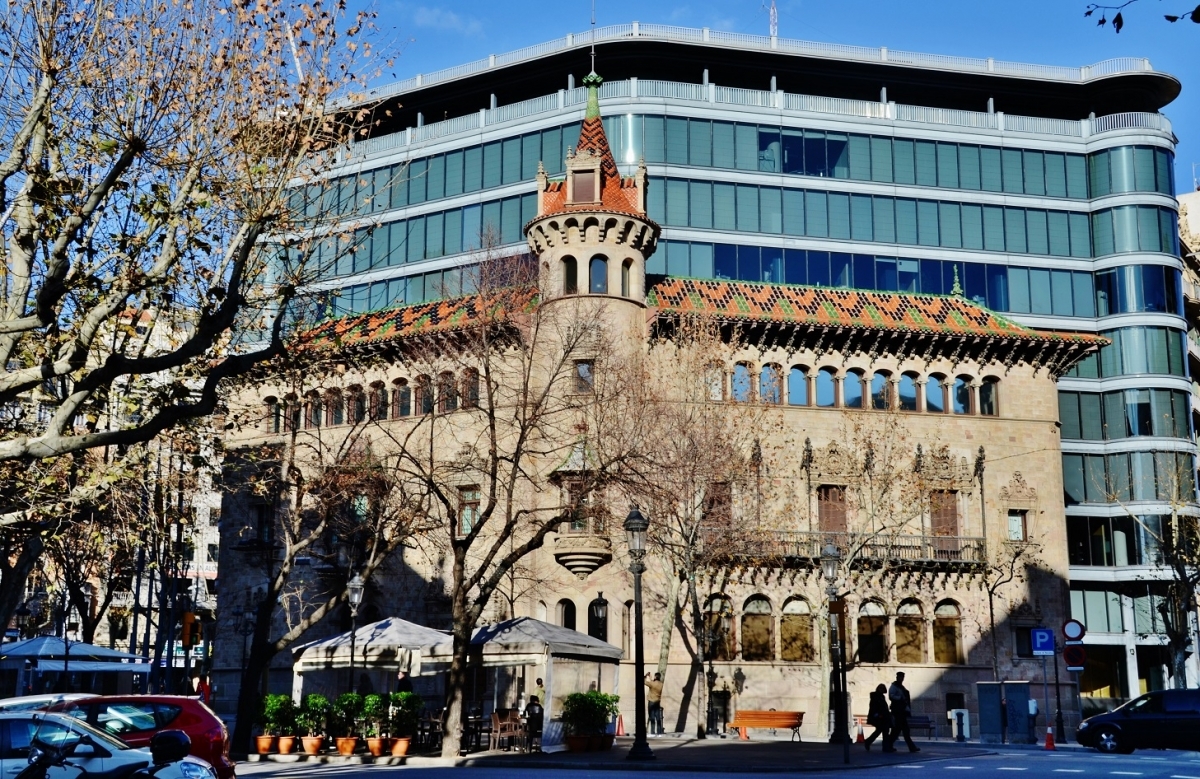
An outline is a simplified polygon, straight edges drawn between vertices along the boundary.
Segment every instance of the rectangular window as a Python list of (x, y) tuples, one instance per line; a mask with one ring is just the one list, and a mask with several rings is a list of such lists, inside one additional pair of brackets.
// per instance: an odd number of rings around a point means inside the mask
[(930, 511), (931, 531), (934, 536), (950, 537), (959, 536), (958, 497), (958, 493), (954, 491), (940, 490), (933, 490), (930, 494)]
[(1059, 391), (1059, 412), (1062, 438), (1070, 440), (1078, 439), (1082, 437), (1079, 413), (1079, 393)]
[(957, 144), (941, 142), (937, 144), (937, 156), (938, 186), (945, 188), (959, 188), (958, 149)]
[(890, 138), (872, 136), (870, 140), (871, 170), (870, 180), (878, 182), (893, 182), (892, 159), (892, 142)]
[(587, 393), (592, 391), (594, 387), (594, 362), (590, 360), (579, 360), (574, 362), (573, 387), (574, 392), (579, 393)]
[(738, 124), (735, 127), (735, 143), (736, 169), (758, 171), (758, 134), (756, 125)]
[(830, 238), (841, 239), (850, 239), (850, 223), (849, 196), (845, 194), (832, 192), (827, 194), (829, 218), (828, 225)]
[(722, 183), (713, 183), (713, 227), (720, 230), (736, 230), (736, 190), (734, 184)]
[(872, 241), (873, 235), (872, 198), (868, 195), (852, 195), (850, 204), (851, 236), (854, 240)]
[(813, 237), (829, 237), (827, 202), (826, 204), (826, 193), (822, 192), (807, 191), (805, 201), (806, 235)]
[(982, 188), (980, 177), (980, 162), (979, 147), (968, 145), (960, 145), (958, 149), (960, 186), (965, 189), (978, 190)]
[(1085, 440), (1101, 440), (1104, 436), (1104, 428), (1101, 407), (1101, 395), (1094, 393), (1079, 393), (1079, 408), (1081, 437)]
[(1027, 246), (1028, 253), (1044, 255), (1049, 254), (1049, 250), (1047, 230), (1047, 212), (1042, 210), (1030, 209), (1025, 211), (1026, 218)]
[[(782, 203), (783, 213), (782, 217), (783, 227), (783, 232), (788, 235), (805, 235), (804, 212), (804, 194), (803, 190), (785, 189), (782, 192)], [(879, 213), (877, 208), (876, 215)]]
[(1086, 165), (1084, 155), (1071, 154), (1066, 156), (1067, 178), (1067, 196), (1076, 199), (1085, 199), (1089, 197), (1087, 183)]
[(1000, 149), (991, 147), (983, 147), (980, 149), (981, 179), (982, 189), (986, 191), (998, 192), (1002, 190), (1001, 156)]
[(1034, 195), (1045, 195), (1045, 169), (1043, 157), (1043, 153), (1039, 151), (1025, 150), (1023, 154), (1024, 190), (1025, 194)]
[(817, 490), (819, 527), (822, 533), (831, 533), (844, 534), (847, 530), (846, 495), (844, 486), (830, 485), (820, 485)]
[[(712, 127), (712, 163), (714, 167), (731, 169), (735, 168), (735, 155), (734, 124), (726, 122), (713, 122)], [(651, 119), (647, 116), (647, 122)]]
[(1066, 168), (1064, 155), (1060, 153), (1046, 152), (1044, 156), (1046, 187), (1045, 195), (1063, 198), (1067, 196), (1066, 173)]
[(891, 243), (896, 241), (895, 211), (893, 198), (876, 196), (872, 200), (873, 236), (874, 241)]
[(917, 140), (915, 144), (916, 176), (916, 184), (926, 186), (938, 186), (937, 169), (936, 146), (934, 142)]
[(848, 140), (849, 146), (849, 178), (859, 180), (871, 180), (871, 146), (869, 136), (857, 135), (850, 135)]
[(984, 248), (982, 208), (977, 205), (963, 204), (961, 208), (962, 238), (962, 248), (979, 250)]
[(894, 170), (895, 184), (916, 184), (916, 176), (914, 158), (914, 141), (904, 139), (893, 139)]
[(896, 242), (904, 244), (917, 244), (918, 229), (917, 220), (917, 201), (908, 199), (895, 199), (896, 217)]
[(1068, 223), (1068, 214), (1061, 212), (1047, 212), (1047, 243), (1048, 253), (1054, 256), (1070, 256), (1070, 237)]
[(1015, 149), (1001, 149), (1001, 161), (1003, 176), (1003, 191), (1007, 193), (1021, 194), (1023, 190), (1022, 159), (1022, 151)]
[(759, 214), (758, 187), (750, 185), (737, 184), (736, 188), (737, 210), (737, 230), (748, 232), (759, 232)]
[(1005, 250), (1009, 252), (1019, 252), (1023, 253), (1027, 251), (1026, 232), (1026, 227), (1023, 209), (1015, 208), (1005, 208)]
[(1018, 509), (1009, 509), (1008, 514), (1008, 537), (1010, 541), (1025, 541), (1027, 538), (1027, 511)]
[(712, 122), (707, 120), (691, 119), (688, 128), (688, 153), (689, 163), (694, 166), (710, 167), (712, 163)]
[(1005, 247), (1004, 220), (1004, 209), (996, 206), (983, 206), (983, 219), (984, 249), (990, 251), (1004, 251)]
[(665, 224), (675, 226), (688, 226), (689, 190), (689, 182), (685, 180), (670, 179), (666, 181), (666, 215)]
[(940, 245), (944, 247), (962, 248), (962, 240), (960, 214), (960, 208), (957, 203), (938, 203), (939, 213), (939, 231)]
[(1071, 257), (1090, 257), (1091, 239), (1088, 215), (1080, 213), (1072, 213), (1068, 215), (1071, 251)]
[(688, 164), (688, 123), (687, 119), (681, 118), (667, 117), (665, 121), (666, 143), (666, 163), (671, 164), (684, 165)]
[(463, 537), (468, 536), (477, 525), (479, 519), (481, 498), (478, 485), (459, 487), (458, 536)]

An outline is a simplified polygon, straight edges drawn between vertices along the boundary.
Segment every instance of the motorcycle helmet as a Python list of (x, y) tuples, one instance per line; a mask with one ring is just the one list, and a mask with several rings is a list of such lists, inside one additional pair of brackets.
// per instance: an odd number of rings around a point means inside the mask
[(180, 730), (164, 730), (154, 735), (150, 742), (150, 749), (154, 763), (159, 764), (178, 761), (186, 757), (190, 752), (191, 740), (185, 732)]

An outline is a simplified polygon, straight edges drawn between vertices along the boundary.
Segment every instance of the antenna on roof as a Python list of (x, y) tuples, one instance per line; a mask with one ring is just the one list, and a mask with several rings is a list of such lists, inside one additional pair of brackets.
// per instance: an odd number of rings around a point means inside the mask
[(595, 74), (595, 39), (596, 23), (595, 0), (592, 0), (591, 7), (591, 49), (590, 53), (591, 59), (591, 72)]
[(775, 0), (771, 0), (769, 8), (769, 28), (770, 38), (778, 37), (778, 13)]
[(1193, 179), (1193, 185), (1194, 191), (1200, 191), (1200, 179), (1197, 178), (1197, 167), (1200, 166), (1200, 163), (1193, 163), (1192, 167)]

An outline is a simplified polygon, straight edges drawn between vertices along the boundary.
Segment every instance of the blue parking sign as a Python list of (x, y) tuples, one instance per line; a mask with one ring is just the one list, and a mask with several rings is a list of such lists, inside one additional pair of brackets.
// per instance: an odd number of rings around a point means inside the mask
[(1054, 656), (1056, 653), (1056, 646), (1054, 630), (1046, 628), (1032, 628), (1030, 632), (1031, 636), (1032, 654), (1035, 656)]

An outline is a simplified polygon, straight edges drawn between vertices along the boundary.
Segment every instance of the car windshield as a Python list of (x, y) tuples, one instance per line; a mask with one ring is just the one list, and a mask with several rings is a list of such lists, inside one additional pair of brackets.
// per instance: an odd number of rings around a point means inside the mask
[(1150, 694), (1139, 698), (1132, 701), (1124, 707), (1129, 713), (1142, 714), (1161, 713), (1162, 709), (1162, 695)]
[(69, 735), (65, 726), (55, 721), (36, 718), (20, 724), (27, 725), (30, 738), (36, 733), (37, 740), (53, 745), (58, 746), (84, 734), (90, 735), (97, 744), (116, 751), (123, 751), (131, 748), (128, 744), (91, 726), (85, 722), (77, 720), (72, 721), (70, 727), (74, 733)]

